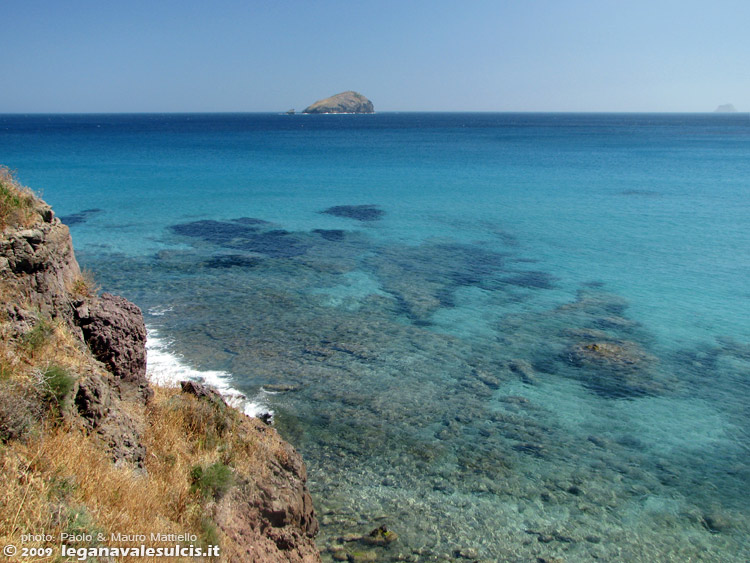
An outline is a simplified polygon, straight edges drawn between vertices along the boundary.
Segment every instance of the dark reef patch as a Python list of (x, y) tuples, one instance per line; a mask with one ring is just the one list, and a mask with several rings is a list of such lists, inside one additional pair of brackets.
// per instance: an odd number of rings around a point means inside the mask
[(659, 192), (650, 190), (628, 189), (630, 190), (625, 190), (619, 193), (619, 195), (626, 196), (652, 197), (660, 197), (661, 195)]
[(344, 240), (346, 232), (344, 230), (334, 229), (330, 230), (324, 229), (315, 229), (311, 232), (321, 235), (320, 236), (324, 239), (328, 241), (337, 242)]
[(261, 253), (274, 258), (288, 258), (305, 254), (310, 246), (309, 242), (301, 240), (298, 236), (285, 230), (278, 229), (252, 235), (243, 240), (227, 245), (232, 248)]
[(428, 317), (439, 308), (453, 305), (453, 294), (458, 288), (470, 286), (488, 288), (494, 285), (494, 276), (503, 269), (505, 258), (504, 254), (465, 244), (440, 242), (430, 242), (415, 246), (396, 246), (384, 248), (375, 256), (367, 260), (366, 264), (373, 269), (385, 291), (394, 296), (402, 309), (413, 321), (423, 323), (429, 320)]
[(249, 236), (257, 232), (258, 228), (231, 222), (226, 222), (211, 220), (201, 220), (192, 222), (174, 225), (170, 228), (177, 234), (201, 239), (216, 244), (223, 245), (228, 243), (235, 239)]
[(234, 221), (229, 222), (210, 220), (203, 220), (188, 223), (173, 225), (172, 230), (179, 235), (192, 237), (227, 248), (264, 254), (269, 257), (280, 258), (285, 258), (303, 255), (311, 245), (309, 241), (304, 241), (304, 235), (298, 235), (282, 229), (265, 230), (253, 225), (259, 225), (258, 220), (252, 220), (251, 224)]
[(369, 204), (365, 205), (349, 205), (333, 206), (320, 213), (341, 217), (354, 219), (365, 222), (374, 221), (381, 219), (385, 212), (376, 205)]
[(225, 255), (217, 256), (204, 263), (205, 267), (216, 269), (239, 267), (242, 268), (251, 268), (256, 266), (262, 262), (262, 259), (257, 257), (235, 254)]
[(269, 222), (264, 220), (255, 218), (247, 217), (236, 218), (231, 220), (231, 221), (245, 225), (266, 225), (270, 224)]
[(104, 210), (97, 208), (91, 208), (93, 209), (88, 209), (75, 213), (59, 217), (60, 221), (69, 226), (83, 223), (87, 221), (91, 215), (97, 214), (102, 212)]
[(546, 272), (540, 271), (524, 271), (512, 276), (502, 279), (502, 282), (508, 284), (520, 287), (532, 289), (553, 289), (555, 277)]
[(598, 394), (613, 398), (628, 398), (658, 393), (662, 388), (652, 375), (652, 368), (657, 361), (656, 357), (645, 351), (637, 342), (611, 339), (609, 340), (583, 340), (572, 345), (565, 353), (565, 359), (573, 366), (577, 368), (577, 378)]

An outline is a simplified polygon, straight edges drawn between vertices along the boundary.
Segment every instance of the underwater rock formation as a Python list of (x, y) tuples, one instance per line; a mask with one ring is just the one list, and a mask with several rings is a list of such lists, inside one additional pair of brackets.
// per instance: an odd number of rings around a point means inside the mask
[(343, 205), (331, 207), (321, 212), (322, 213), (347, 218), (355, 219), (361, 221), (373, 221), (381, 219), (385, 212), (377, 207), (377, 205), (367, 204), (365, 205)]

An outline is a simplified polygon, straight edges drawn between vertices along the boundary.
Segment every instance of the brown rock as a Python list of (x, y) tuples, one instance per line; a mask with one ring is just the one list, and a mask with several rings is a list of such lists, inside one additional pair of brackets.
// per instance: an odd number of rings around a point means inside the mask
[(277, 441), (278, 452), (274, 459), (268, 459), (268, 474), (262, 480), (241, 483), (221, 499), (214, 519), (219, 529), (230, 539), (224, 552), (226, 561), (268, 563), (282, 561), (301, 563), (315, 563), (321, 560), (313, 539), (318, 529), (311, 497), (306, 487), (306, 469), (299, 454), (287, 443), (281, 440), (275, 430), (254, 419), (247, 418), (245, 422), (249, 432), (257, 432), (264, 435), (264, 441), (269, 440)]
[(95, 357), (106, 365), (117, 378), (134, 386), (143, 397), (148, 398), (151, 394), (146, 377), (146, 330), (141, 311), (138, 307), (124, 298), (105, 293), (100, 298), (96, 298), (77, 306), (75, 322), (82, 330), (84, 338)]
[(222, 406), (226, 406), (226, 403), (220, 393), (210, 386), (194, 381), (190, 380), (188, 381), (181, 381), (180, 384), (182, 392), (194, 395), (195, 396), (200, 399), (204, 399)]
[(54, 318), (63, 316), (67, 320), (71, 319), (68, 289), (80, 275), (80, 269), (74, 255), (71, 237), (67, 227), (56, 218), (44, 203), (40, 201), (38, 210), (40, 217), (39, 222), (30, 229), (7, 231), (0, 234), (0, 277), (14, 293), (22, 294), (29, 300), (29, 305), (40, 313)]

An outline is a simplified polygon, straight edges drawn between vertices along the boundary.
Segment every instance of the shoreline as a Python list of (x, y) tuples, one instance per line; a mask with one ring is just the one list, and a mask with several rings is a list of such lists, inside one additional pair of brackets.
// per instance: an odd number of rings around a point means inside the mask
[(150, 383), (157, 386), (173, 388), (179, 386), (180, 381), (190, 380), (204, 383), (216, 389), (228, 404), (250, 417), (259, 418), (265, 414), (274, 415), (274, 411), (263, 402), (263, 396), (266, 392), (262, 391), (252, 399), (231, 386), (232, 375), (227, 372), (215, 370), (199, 370), (190, 366), (178, 355), (168, 350), (173, 342), (158, 335), (160, 330), (152, 325), (146, 325), (147, 335), (146, 349), (147, 353), (147, 360), (146, 375)]

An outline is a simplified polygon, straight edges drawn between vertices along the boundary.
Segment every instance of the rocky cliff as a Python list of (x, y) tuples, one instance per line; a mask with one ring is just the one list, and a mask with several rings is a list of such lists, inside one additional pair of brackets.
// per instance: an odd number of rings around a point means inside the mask
[(306, 108), (302, 113), (311, 114), (330, 114), (353, 113), (374, 113), (374, 107), (372, 102), (363, 95), (353, 91), (347, 91), (318, 101)]
[(196, 383), (183, 386), (185, 390), (153, 388), (146, 379), (146, 331), (140, 309), (128, 300), (105, 293), (99, 295), (89, 275), (80, 271), (68, 229), (47, 205), (19, 185), (5, 167), (0, 170), (0, 428), (0, 543), (19, 545), (21, 536), (43, 532), (55, 540), (51, 544), (43, 537), (24, 546), (57, 547), (58, 535), (75, 529), (85, 536), (78, 546), (128, 547), (128, 539), (92, 544), (95, 534), (184, 533), (192, 543), (220, 546), (220, 561), (311, 562), (320, 561), (313, 539), (318, 527), (306, 482), (305, 467), (298, 453), (270, 427), (227, 406), (218, 394)]

